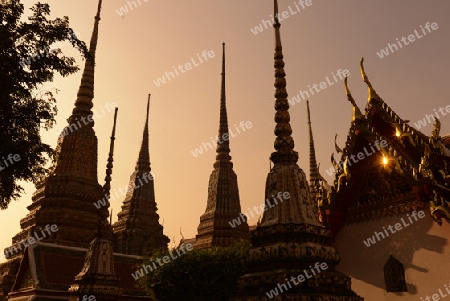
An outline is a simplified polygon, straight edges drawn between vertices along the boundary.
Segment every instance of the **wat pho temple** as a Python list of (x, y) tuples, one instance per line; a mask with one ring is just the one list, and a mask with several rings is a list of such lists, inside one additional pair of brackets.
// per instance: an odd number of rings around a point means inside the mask
[[(266, 180), (265, 200), (284, 192), (290, 199), (272, 206), (263, 205), (264, 211), (256, 225), (249, 226), (245, 219), (232, 227), (230, 221), (242, 216), (237, 180), (230, 154), (230, 142), (226, 139), (217, 144), (216, 157), (210, 177), (206, 210), (199, 218), (198, 232), (195, 238), (183, 240), (198, 249), (232, 245), (236, 241), (249, 240), (252, 246), (248, 254), (248, 272), (238, 279), (238, 291), (231, 301), (289, 300), (316, 301), (405, 300), (439, 300), (450, 294), (446, 285), (450, 279), (450, 258), (446, 255), (450, 233), (446, 232), (450, 218), (450, 137), (440, 136), (440, 122), (436, 118), (433, 132), (427, 135), (413, 128), (388, 106), (377, 92), (365, 72), (362, 59), (360, 63), (363, 84), (368, 86), (368, 99), (364, 112), (358, 107), (345, 80), (345, 93), (353, 112), (345, 145), (341, 148), (335, 143), (336, 160), (333, 154), (331, 160), (335, 170), (334, 183), (328, 183), (321, 175), (316, 160), (310, 107), (307, 102), (309, 141), (309, 180), (298, 163), (298, 153), (295, 149), (290, 121), (279, 20), (274, 18), (275, 43), (274, 63), (275, 73), (275, 140), (270, 159), (273, 164)], [(21, 231), (12, 236), (12, 243), (5, 251), (8, 260), (0, 265), (0, 301), (83, 300), (83, 296), (95, 296), (97, 300), (152, 300), (131, 275), (153, 251), (168, 248), (169, 239), (164, 234), (159, 219), (150, 164), (148, 123), (149, 102), (141, 146), (135, 168), (130, 177), (130, 185), (137, 188), (128, 191), (115, 224), (109, 221), (109, 202), (98, 208), (92, 204), (110, 195), (113, 166), (115, 127), (114, 119), (104, 185), (98, 183), (97, 140), (92, 123), (79, 123), (92, 114), (94, 94), (94, 60), (97, 46), (102, 0), (99, 0), (89, 51), (73, 110), (64, 134), (59, 137), (56, 150), (58, 155), (47, 177), (37, 185), (27, 215), (20, 220)], [(225, 91), (225, 45), (223, 45), (219, 123), (219, 137), (229, 136)], [(57, 232), (42, 237), (32, 244), (23, 244), (35, 233), (49, 233), (49, 225), (57, 225)], [(73, 124), (82, 125), (75, 132), (66, 131)], [(278, 11), (278, 2), (274, 0), (274, 17)], [(389, 235), (401, 230), (394, 238)]]

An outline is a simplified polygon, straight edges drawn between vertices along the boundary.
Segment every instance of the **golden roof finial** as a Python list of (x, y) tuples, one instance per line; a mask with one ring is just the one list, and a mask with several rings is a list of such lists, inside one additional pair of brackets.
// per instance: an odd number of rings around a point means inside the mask
[(348, 77), (346, 76), (344, 80), (344, 85), (346, 93), (348, 99), (351, 103), (353, 107), (353, 110), (352, 121), (362, 118), (363, 115), (360, 110), (351, 94), (351, 93), (348, 87), (348, 82), (347, 84)]
[(435, 118), (434, 128), (433, 133), (433, 135), (439, 136), (439, 135), (441, 128), (441, 123), (439, 119), (440, 118)]
[(352, 96), (350, 91), (348, 87), (348, 77), (346, 76), (344, 80), (344, 86), (346, 94), (348, 99), (352, 104), (354, 106), (356, 106), (356, 103), (353, 97)]
[(338, 135), (336, 132), (335, 137), (335, 142), (334, 140), (335, 144), (335, 148), (336, 152), (341, 153), (343, 153), (343, 151), (337, 144), (337, 139)]
[(364, 60), (364, 58), (363, 56), (360, 63), (360, 67), (361, 75), (365, 83), (367, 84), (368, 88), (368, 92), (369, 94), (368, 99), (369, 103), (371, 99), (380, 99), (376, 92), (373, 88), (365, 72), (363, 64)]

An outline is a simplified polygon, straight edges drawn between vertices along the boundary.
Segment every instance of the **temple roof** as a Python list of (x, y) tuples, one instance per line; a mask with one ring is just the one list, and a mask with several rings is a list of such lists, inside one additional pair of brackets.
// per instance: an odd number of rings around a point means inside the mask
[[(435, 129), (430, 137), (413, 128), (386, 104), (373, 87), (366, 74), (361, 59), (361, 75), (368, 88), (368, 101), (364, 114), (360, 113), (345, 81), (345, 88), (348, 99), (353, 104), (354, 114), (345, 146), (342, 151), (336, 148), (342, 154), (339, 164), (332, 161), (336, 171), (334, 186), (334, 190), (327, 206), (322, 209), (327, 209), (329, 215), (326, 219), (335, 235), (344, 222), (355, 222), (393, 214), (403, 213), (430, 205), (433, 218), (440, 223), (442, 218), (450, 219), (450, 208), (445, 200), (450, 194), (447, 166), (450, 166), (450, 161), (446, 154), (446, 148), (442, 146), (450, 141), (447, 137), (439, 138), (440, 122), (436, 120)], [(431, 192), (428, 185), (434, 188), (436, 196), (432, 196)]]
[[(48, 243), (37, 242), (28, 247), (22, 260), (11, 292), (9, 296), (10, 300), (18, 301), (25, 297), (45, 298), (49, 297), (63, 300), (67, 300), (69, 294), (68, 290), (74, 278), (82, 268), (86, 257), (87, 249), (81, 248), (64, 246)], [(134, 278), (130, 275), (136, 271), (136, 265), (141, 263), (142, 257), (114, 253), (115, 269), (117, 274), (120, 278), (120, 285), (124, 293), (123, 300), (142, 300), (144, 297), (142, 291), (136, 288)]]

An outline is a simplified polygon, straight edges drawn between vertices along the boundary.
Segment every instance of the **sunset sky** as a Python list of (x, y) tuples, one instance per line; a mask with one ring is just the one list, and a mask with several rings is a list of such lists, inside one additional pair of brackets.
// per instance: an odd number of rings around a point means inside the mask
[[(171, 1), (141, 0), (103, 0), (96, 65), (94, 108), (97, 112), (94, 127), (98, 140), (98, 181), (103, 184), (114, 110), (105, 109), (114, 101), (119, 107), (114, 160), (112, 191), (126, 187), (136, 162), (143, 132), (147, 94), (152, 93), (150, 109), (150, 152), (158, 210), (165, 234), (178, 243), (181, 237), (180, 228), (185, 238), (195, 237), (200, 216), (205, 211), (209, 178), (215, 158), (215, 150), (209, 149), (196, 157), (193, 151), (218, 133), (222, 42), (226, 43), (226, 88), (229, 125), (234, 134), (241, 121), (253, 125), (230, 139), (231, 156), (238, 179), (242, 212), (247, 213), (254, 206), (264, 203), (264, 187), (274, 140), (274, 72), (273, 63), (274, 41), (273, 28), (268, 26), (273, 14), (273, 0), (219, 1), (215, 0)], [(375, 89), (388, 105), (412, 125), (450, 104), (449, 92), (450, 48), (449, 0), (422, 1), (416, 0), (378, 1), (358, 0), (336, 1), (320, 1), (278, 0), (281, 19), (281, 34), (289, 99), (308, 90), (316, 150), (321, 173), (331, 184), (334, 179), (324, 171), (331, 167), (330, 156), (334, 149), (334, 135), (338, 133), (338, 144), (343, 148), (351, 120), (351, 105), (347, 100), (339, 73), (348, 69), (350, 90), (362, 111), (367, 103), (367, 87), (361, 79), (359, 68), (360, 59), (364, 55), (366, 71)], [(43, 0), (51, 5), (52, 17), (68, 16), (72, 27), (83, 41), (89, 42), (97, 6), (96, 0)], [(66, 78), (59, 77), (52, 83), (45, 85), (44, 90), (59, 89), (57, 123), (51, 131), (43, 132), (44, 141), (54, 146), (73, 107), (81, 76), (79, 72)], [(17, 202), (12, 202), (7, 210), (0, 212), (0, 250), (10, 245), (12, 236), (19, 232), (21, 218), (25, 217), (35, 188), (33, 184), (24, 183), (26, 194)], [(305, 98), (290, 108), (293, 136), (300, 158), (298, 164), (309, 175), (308, 135)], [(438, 112), (442, 122), (442, 135), (450, 133), (450, 118)], [(114, 223), (123, 200), (123, 196), (112, 200)], [(85, 65), (74, 49), (64, 45), (61, 51), (75, 56), (80, 65)], [(158, 79), (173, 71), (174, 76), (163, 84)], [(428, 136), (431, 132), (432, 124), (419, 129)], [(26, 13), (35, 0), (25, 0)], [(173, 69), (191, 63), (190, 70)], [(258, 221), (249, 218), (250, 226)], [(388, 55), (379, 53), (383, 48)]]

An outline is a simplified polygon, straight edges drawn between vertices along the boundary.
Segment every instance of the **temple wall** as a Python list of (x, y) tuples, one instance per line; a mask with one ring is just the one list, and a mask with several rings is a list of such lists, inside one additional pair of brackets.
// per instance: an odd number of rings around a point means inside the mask
[[(427, 300), (427, 295), (433, 300), (450, 299), (450, 244), (450, 224), (444, 221), (442, 227), (432, 221), (428, 209), (424, 209), (425, 217), (416, 221), (412, 218), (413, 224), (409, 220), (407, 214), (386, 217), (343, 227), (336, 237), (335, 245), (342, 260), (336, 269), (352, 277), (352, 289), (367, 301), (394, 301), (398, 300), (407, 301)], [(407, 292), (395, 293), (386, 291), (384, 276), (384, 266), (391, 254), (404, 265)], [(384, 239), (379, 235), (380, 241), (375, 236), (376, 242), (368, 247), (363, 243), (373, 236), (375, 231), (384, 232), (383, 226), (387, 229), (389, 236), (385, 235)], [(396, 222), (402, 224), (402, 229), (398, 231), (394, 230)], [(393, 226), (393, 234), (388, 228), (389, 224)], [(403, 225), (402, 218), (407, 226)]]

